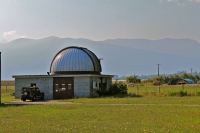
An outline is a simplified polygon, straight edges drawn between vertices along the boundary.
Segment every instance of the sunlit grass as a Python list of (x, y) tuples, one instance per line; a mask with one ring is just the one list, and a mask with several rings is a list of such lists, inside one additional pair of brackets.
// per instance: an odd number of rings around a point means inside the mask
[(159, 87), (157, 86), (142, 86), (128, 87), (128, 93), (133, 93), (138, 94), (144, 96), (150, 95), (151, 96), (162, 95), (167, 96), (168, 94), (168, 93), (172, 92), (181, 91), (179, 90), (187, 91), (187, 94), (192, 96), (196, 96), (198, 92), (200, 95), (200, 87), (197, 83), (197, 85), (174, 85), (176, 86), (162, 85), (160, 87), (160, 94), (159, 91)]
[[(0, 132), (84, 132), (96, 132), (94, 133), (103, 132), (107, 133), (114, 132), (158, 132), (179, 132), (183, 133), (192, 132), (200, 132), (200, 96), (171, 97), (163, 95), (144, 95), (141, 97), (133, 97), (115, 98), (111, 96), (110, 97), (92, 98), (81, 98), (66, 100), (59, 100), (65, 104), (57, 104), (35, 105), (6, 105), (2, 104), (0, 107)], [(13, 101), (15, 96), (11, 96), (13, 89), (10, 91), (3, 90), (2, 96), (3, 102)], [(135, 91), (135, 87), (128, 90), (130, 91)], [(141, 89), (141, 93), (146, 91)], [(195, 93), (196, 89), (192, 88)], [(179, 91), (179, 88), (174, 89)], [(151, 92), (152, 88), (148, 90)], [(69, 102), (74, 104), (67, 104)]]
[(136, 104), (126, 105), (119, 105), (83, 104), (41, 105), (6, 106), (0, 106), (0, 118), (1, 119), (0, 130), (2, 132), (109, 132), (174, 132), (198, 132), (200, 129), (200, 106), (191, 106), (173, 105), (174, 103), (171, 105), (142, 105)]
[(105, 98), (82, 98), (67, 100), (62, 100), (67, 102), (69, 101), (75, 103), (93, 104), (172, 104), (170, 105), (176, 104), (189, 105), (191, 104), (196, 105), (200, 105), (200, 97), (195, 96), (189, 97), (172, 97), (154, 96), (144, 96), (146, 97), (134, 98), (113, 98), (109, 97)]
[(14, 90), (14, 86), (9, 86), (5, 87), (7, 86), (2, 86), (1, 89), (1, 99), (2, 103), (12, 101), (16, 100), (15, 99), (14, 94), (13, 96)]

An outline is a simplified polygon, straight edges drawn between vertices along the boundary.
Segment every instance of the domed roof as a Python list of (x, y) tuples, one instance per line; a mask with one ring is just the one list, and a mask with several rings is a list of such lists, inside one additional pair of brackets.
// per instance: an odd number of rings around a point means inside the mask
[(101, 65), (99, 60), (95, 54), (89, 50), (85, 48), (81, 47), (77, 47), (73, 46), (74, 47), (67, 47), (58, 52), (53, 59), (50, 68), (50, 73), (55, 74), (100, 74), (101, 70)]

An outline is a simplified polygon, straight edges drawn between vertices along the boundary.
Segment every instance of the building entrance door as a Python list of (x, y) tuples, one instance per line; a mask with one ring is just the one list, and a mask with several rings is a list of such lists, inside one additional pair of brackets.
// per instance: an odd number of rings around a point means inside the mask
[(53, 98), (56, 99), (69, 99), (74, 97), (74, 89), (73, 84), (74, 86), (73, 78), (59, 77), (55, 77), (57, 78), (53, 78)]

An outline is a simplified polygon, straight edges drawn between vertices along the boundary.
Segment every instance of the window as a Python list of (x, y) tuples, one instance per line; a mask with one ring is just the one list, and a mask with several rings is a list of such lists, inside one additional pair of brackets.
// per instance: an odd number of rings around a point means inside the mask
[(36, 83), (31, 83), (31, 87), (36, 87)]
[(56, 92), (60, 91), (58, 89), (58, 84), (55, 84), (55, 92)]
[(62, 90), (66, 90), (65, 85), (66, 84), (62, 84)]
[(28, 88), (22, 88), (22, 92), (25, 91), (30, 91), (30, 89)]
[(71, 90), (72, 89), (72, 85), (70, 84), (68, 84), (68, 90)]
[(99, 88), (97, 86), (97, 82), (93, 82), (93, 88)]

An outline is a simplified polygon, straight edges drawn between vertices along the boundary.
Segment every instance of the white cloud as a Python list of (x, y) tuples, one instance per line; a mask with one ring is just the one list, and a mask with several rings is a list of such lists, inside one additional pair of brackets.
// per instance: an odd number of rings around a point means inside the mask
[(3, 40), (5, 40), (9, 42), (13, 40), (21, 38), (25, 38), (27, 36), (23, 35), (22, 36), (18, 35), (19, 34), (15, 31), (7, 31), (9, 32), (4, 32), (3, 36)]
[[(186, 5), (186, 4), (180, 1), (179, 3), (179, 0), (159, 0), (159, 3), (163, 3), (163, 2), (167, 3), (172, 2), (176, 3), (177, 5), (181, 7), (185, 7)], [(189, 2), (196, 2), (200, 3), (200, 0), (186, 0)]]
[(185, 7), (185, 4), (183, 3), (177, 3), (178, 6)]
[[(185, 7), (187, 5), (184, 3), (180, 3), (179, 0), (160, 0), (160, 3), (167, 2), (165, 3), (169, 2), (167, 3), (172, 2), (173, 2), (177, 4), (177, 5), (181, 7)], [(192, 0), (187, 0), (190, 1), (194, 1)], [(200, 1), (200, 0), (199, 0), (199, 1)]]
[(178, 2), (178, 0), (160, 0), (160, 3), (165, 2)]
[(189, 0), (187, 1), (194, 2), (200, 2), (200, 0)]
[(166, 0), (169, 2), (177, 2), (179, 0)]

